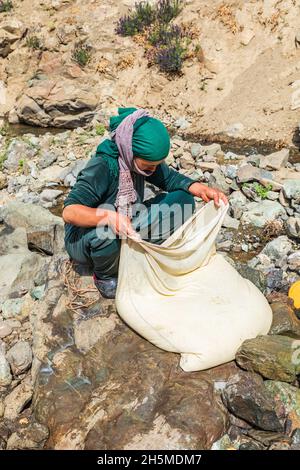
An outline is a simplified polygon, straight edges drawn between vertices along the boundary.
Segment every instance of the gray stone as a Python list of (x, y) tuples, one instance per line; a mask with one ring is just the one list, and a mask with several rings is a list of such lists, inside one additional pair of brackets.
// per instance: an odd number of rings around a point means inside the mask
[(288, 235), (289, 236), (295, 238), (300, 238), (300, 217), (290, 217), (285, 221), (285, 225)]
[(1, 306), (2, 310), (2, 314), (4, 319), (20, 319), (20, 318), (22, 307), (24, 300), (23, 296), (22, 298), (7, 299)]
[(28, 342), (24, 341), (19, 341), (11, 348), (10, 348), (6, 355), (8, 361), (14, 374), (15, 375), (19, 375), (28, 370), (31, 365), (32, 361), (32, 351), (30, 346)]
[(186, 169), (191, 169), (195, 167), (195, 162), (193, 158), (189, 152), (184, 152), (182, 156), (180, 158), (180, 164), (181, 168)]
[(197, 143), (193, 143), (191, 146), (191, 153), (194, 159), (197, 159), (202, 153), (203, 155), (204, 149), (201, 144)]
[(262, 253), (268, 256), (272, 261), (276, 261), (281, 258), (288, 254), (292, 249), (292, 244), (288, 238), (287, 236), (283, 235), (272, 240), (266, 244), (262, 251)]
[(235, 219), (231, 217), (227, 214), (226, 214), (222, 224), (223, 227), (229, 228), (238, 229), (239, 225), (239, 220)]
[(247, 205), (246, 209), (241, 218), (243, 224), (247, 223), (259, 228), (263, 227), (267, 222), (272, 221), (279, 217), (281, 215), (286, 215), (284, 208), (276, 201), (264, 200), (260, 202), (253, 202)]
[(236, 178), (238, 166), (236, 165), (232, 165), (230, 164), (225, 166), (225, 176), (230, 178), (232, 179)]
[(300, 250), (294, 252), (289, 255), (287, 260), (289, 267), (292, 271), (296, 271), (299, 272), (300, 270)]
[(240, 219), (241, 216), (247, 203), (247, 199), (245, 195), (240, 191), (239, 190), (237, 191), (233, 191), (230, 195), (229, 197), (230, 209), (235, 219)]
[(206, 155), (208, 155), (212, 157), (214, 157), (218, 154), (217, 153), (221, 151), (221, 145), (217, 143), (213, 143), (213, 144), (207, 146), (203, 146), (203, 150), (204, 150)]
[(38, 165), (39, 168), (42, 169), (46, 168), (53, 164), (57, 159), (57, 155), (52, 152), (46, 151), (41, 157), (39, 160)]
[(51, 189), (44, 189), (40, 195), (41, 201), (49, 202), (53, 203), (62, 193), (63, 195), (63, 191), (59, 190)]
[(241, 134), (244, 129), (244, 125), (242, 123), (238, 122), (236, 123), (234, 123), (228, 126), (226, 130), (226, 134), (230, 137), (237, 137)]
[(28, 242), (31, 246), (44, 251), (49, 254), (57, 253), (65, 249), (63, 240), (64, 236), (64, 224), (62, 219), (53, 215), (47, 210), (39, 206), (12, 201), (0, 209), (0, 215), (6, 224), (14, 228), (19, 227), (23, 227), (26, 229)]
[(252, 164), (246, 164), (241, 166), (240, 166), (237, 172), (237, 181), (240, 183), (255, 181), (261, 182), (261, 181), (265, 179), (272, 180), (272, 173), (268, 171), (260, 169), (251, 165)]
[(260, 168), (265, 168), (269, 169), (278, 170), (282, 167), (285, 167), (288, 161), (289, 155), (289, 149), (283, 149), (281, 150), (273, 153), (266, 156), (261, 156), (260, 161)]
[(5, 168), (11, 171), (17, 171), (20, 167), (20, 161), (24, 161), (24, 160), (33, 158), (36, 154), (37, 150), (32, 147), (25, 142), (17, 139), (13, 139), (9, 145), (7, 151), (7, 157), (3, 165)]
[(300, 179), (288, 179), (284, 181), (283, 186), (283, 190), (284, 194), (287, 198), (296, 200), (297, 203), (300, 202)]
[(180, 128), (178, 129), (184, 130), (188, 128), (190, 124), (189, 123), (184, 117), (179, 117), (174, 123), (175, 127)]
[(229, 185), (226, 181), (224, 176), (220, 168), (220, 167), (214, 169), (212, 175), (211, 174), (211, 179), (214, 183), (213, 182), (213, 186), (219, 189), (226, 194), (229, 194)]

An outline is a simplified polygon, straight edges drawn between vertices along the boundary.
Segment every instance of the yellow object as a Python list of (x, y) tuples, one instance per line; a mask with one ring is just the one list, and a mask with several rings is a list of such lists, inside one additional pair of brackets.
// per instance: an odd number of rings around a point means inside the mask
[(294, 302), (294, 307), (296, 308), (300, 308), (300, 281), (295, 281), (291, 286), (289, 290), (288, 295)]

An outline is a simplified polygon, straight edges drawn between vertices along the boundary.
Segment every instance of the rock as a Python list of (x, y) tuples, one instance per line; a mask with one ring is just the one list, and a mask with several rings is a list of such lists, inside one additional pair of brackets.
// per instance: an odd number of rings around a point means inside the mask
[(192, 157), (196, 160), (198, 157), (204, 153), (204, 148), (201, 144), (197, 143), (193, 143), (191, 146), (191, 153)]
[(248, 164), (243, 165), (238, 168), (237, 175), (237, 181), (240, 183), (255, 181), (259, 182), (263, 179), (268, 179), (272, 180), (272, 173), (268, 171), (260, 169), (251, 165), (251, 164), (246, 163)]
[(261, 253), (265, 254), (266, 255), (273, 261), (277, 261), (277, 260), (282, 258), (288, 254), (292, 249), (292, 245), (287, 236), (283, 235), (272, 240), (266, 244)]
[(295, 430), (300, 427), (300, 391), (298, 388), (284, 382), (275, 381), (271, 380), (267, 380), (264, 384), (270, 394), (276, 403), (276, 407), (277, 413), (284, 412), (285, 417), (288, 419), (288, 429), (289, 433)]
[(23, 227), (26, 229), (28, 242), (29, 245), (45, 252), (49, 254), (57, 253), (64, 250), (64, 224), (62, 219), (53, 215), (48, 210), (36, 205), (28, 204), (12, 201), (0, 209), (0, 215), (6, 224), (14, 228), (19, 227)]
[(31, 290), (30, 294), (33, 299), (35, 300), (39, 300), (44, 296), (45, 292), (45, 288), (46, 288), (45, 284), (41, 285), (39, 285)]
[(0, 256), (0, 302), (4, 302), (6, 298), (10, 295), (13, 297), (19, 297), (34, 286), (34, 279), (36, 275), (40, 270), (44, 263), (44, 259), (36, 253), (32, 253), (28, 251), (28, 253), (16, 253)]
[(251, 373), (241, 372), (230, 379), (222, 393), (223, 400), (228, 409), (236, 416), (244, 420), (254, 426), (264, 430), (275, 431), (282, 431), (283, 427), (275, 410), (275, 402), (272, 396), (268, 392), (264, 385), (263, 379), (258, 375)]
[(42, 169), (46, 168), (53, 164), (57, 159), (57, 155), (52, 152), (46, 151), (41, 157), (39, 160), (38, 165), (39, 168)]
[(184, 130), (188, 128), (189, 126), (189, 122), (183, 117), (181, 117), (177, 119), (174, 123), (175, 127), (180, 128), (178, 129)]
[(265, 293), (268, 284), (267, 279), (267, 277), (260, 271), (244, 263), (238, 262), (236, 262), (235, 265), (236, 270), (241, 274), (241, 276), (251, 281), (261, 292)]
[(260, 336), (256, 338), (245, 341), (237, 351), (236, 358), (237, 363), (243, 368), (247, 370), (256, 372), (267, 378), (274, 380), (278, 380), (286, 382), (293, 382), (300, 371), (299, 348), (299, 342), (286, 336), (273, 335), (275, 336)]
[(4, 321), (0, 321), (0, 339), (6, 338), (5, 337), (10, 335), (12, 332), (13, 331), (11, 327), (8, 323)]
[(85, 167), (89, 160), (90, 159), (85, 159), (79, 161), (65, 172), (66, 173), (61, 175), (63, 180), (64, 186), (66, 186), (73, 187), (76, 181), (76, 179), (80, 171)]
[(24, 298), (16, 298), (14, 299), (7, 299), (2, 305), (2, 314), (4, 319), (9, 319), (14, 318), (12, 319), (22, 320), (22, 315), (21, 311), (22, 309), (22, 305), (24, 301)]
[(283, 184), (283, 191), (285, 196), (290, 199), (294, 199), (298, 204), (300, 201), (300, 178), (299, 180), (295, 179), (287, 179)]
[(292, 253), (288, 256), (287, 260), (289, 267), (290, 270), (299, 272), (300, 270), (300, 250), (299, 250)]
[(25, 35), (26, 29), (23, 23), (15, 18), (12, 17), (1, 23), (0, 30), (0, 57), (5, 58), (13, 51), (15, 43)]
[(239, 225), (239, 221), (231, 217), (227, 214), (226, 214), (222, 224), (223, 227), (229, 228), (238, 229)]
[(286, 215), (284, 208), (276, 201), (264, 200), (260, 202), (252, 202), (247, 205), (243, 214), (241, 218), (241, 222), (245, 224), (247, 223), (259, 228), (263, 227), (267, 222), (272, 221), (276, 219), (281, 215)]
[(193, 158), (189, 152), (184, 152), (182, 156), (180, 158), (180, 164), (181, 168), (186, 169), (190, 169), (195, 167), (195, 162)]
[(10, 348), (6, 355), (6, 357), (11, 367), (13, 374), (17, 375), (21, 374), (30, 368), (32, 361), (32, 351), (29, 343), (25, 341), (19, 341), (11, 348)]
[(47, 427), (36, 422), (32, 422), (26, 428), (21, 427), (15, 432), (12, 433), (7, 442), (7, 450), (16, 450), (21, 449), (23, 450), (42, 449), (45, 442), (49, 436), (49, 432)]
[(12, 377), (9, 364), (6, 359), (5, 356), (4, 352), (3, 352), (0, 347), (0, 387), (4, 387), (9, 386), (12, 380)]
[(3, 417), (5, 408), (4, 403), (0, 398), (0, 419)]
[(44, 189), (40, 195), (40, 198), (42, 202), (47, 202), (53, 203), (59, 196), (63, 194), (63, 191), (59, 190), (51, 189)]
[(275, 200), (279, 199), (279, 193), (274, 191), (268, 191), (267, 195), (267, 199), (271, 200)]
[(7, 187), (8, 183), (7, 176), (1, 172), (0, 175), (0, 190), (1, 190)]
[(229, 194), (229, 185), (226, 181), (225, 177), (222, 172), (220, 168), (219, 167), (214, 169), (212, 174), (211, 177), (211, 181), (213, 181), (213, 187), (215, 187), (219, 189), (226, 194)]
[(225, 169), (224, 167), (225, 176), (231, 179), (232, 179), (236, 178), (238, 166), (237, 165), (233, 165), (229, 164), (230, 165), (224, 165)]
[(13, 420), (17, 419), (19, 415), (23, 410), (25, 406), (29, 403), (32, 398), (33, 392), (31, 383), (28, 377), (26, 379), (22, 381), (20, 385), (13, 389), (13, 390), (4, 400), (5, 407), (4, 418), (8, 420)]
[(247, 203), (247, 199), (245, 195), (240, 191), (238, 190), (239, 191), (234, 191), (230, 194), (229, 198), (230, 208), (234, 217), (234, 218), (239, 219), (242, 215), (244, 208), (245, 207)]
[(35, 149), (25, 142), (17, 139), (13, 139), (9, 145), (6, 153), (7, 157), (3, 164), (4, 168), (5, 168), (11, 171), (17, 171), (20, 167), (20, 161), (24, 161), (24, 160), (33, 158), (36, 154), (36, 149)]
[(274, 335), (282, 335), (296, 338), (300, 338), (300, 322), (297, 318), (291, 305), (288, 304), (290, 299), (288, 297), (286, 302), (280, 301), (273, 302), (270, 306), (271, 306), (273, 314), (273, 320), (271, 328), (269, 334)]
[(278, 170), (282, 167), (285, 167), (288, 161), (289, 155), (289, 149), (283, 149), (281, 150), (265, 156), (261, 156), (260, 161), (260, 165), (259, 163), (260, 168), (264, 168)]
[[(41, 365), (36, 372), (36, 386), (32, 409), (38, 421), (49, 428), (50, 436), (47, 446), (56, 449), (95, 449), (99, 448), (122, 449), (195, 449), (199, 448), (207, 449), (226, 432), (228, 414), (214, 388), (214, 382), (224, 380), (236, 369), (234, 364), (197, 374), (186, 374), (178, 368), (178, 355), (163, 351), (147, 342), (125, 325), (116, 314), (113, 301), (105, 301), (109, 307), (109, 315), (102, 316), (97, 306), (90, 318), (83, 314), (86, 319), (77, 324), (70, 315), (66, 315), (65, 296), (62, 292), (63, 282), (54, 264), (49, 270), (52, 287), (48, 287), (41, 306), (36, 306), (34, 352)], [(52, 326), (47, 322), (45, 318), (51, 318)], [(74, 339), (73, 330), (77, 333)]]
[(219, 167), (218, 163), (212, 162), (205, 162), (198, 160), (196, 163), (196, 168), (198, 168), (204, 171), (212, 171), (219, 168)]
[(215, 157), (217, 154), (217, 153), (221, 151), (221, 145), (217, 143), (213, 143), (213, 144), (207, 146), (203, 146), (203, 150), (205, 151), (205, 154), (211, 157)]
[(28, 88), (16, 103), (16, 112), (20, 120), (28, 124), (44, 127), (52, 126), (54, 127), (75, 128), (86, 125), (93, 119), (98, 102), (97, 97), (87, 85), (73, 82), (72, 80), (44, 80), (38, 84)]

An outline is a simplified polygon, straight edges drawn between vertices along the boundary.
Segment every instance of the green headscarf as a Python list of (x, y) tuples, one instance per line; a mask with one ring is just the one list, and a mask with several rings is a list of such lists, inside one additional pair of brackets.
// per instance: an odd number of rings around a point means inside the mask
[[(145, 116), (140, 118), (135, 122), (133, 127), (134, 129), (132, 141), (132, 145), (133, 155), (149, 161), (158, 161), (167, 157), (170, 149), (170, 138), (167, 129), (161, 121), (152, 117)], [(118, 160), (119, 152), (116, 144), (113, 140), (105, 139), (97, 148), (96, 155), (101, 156), (106, 159), (112, 176), (117, 177), (118, 175)], [(110, 117), (110, 132), (114, 131), (123, 120), (127, 116), (137, 110), (137, 108), (130, 107), (132, 108), (118, 108), (118, 115)]]

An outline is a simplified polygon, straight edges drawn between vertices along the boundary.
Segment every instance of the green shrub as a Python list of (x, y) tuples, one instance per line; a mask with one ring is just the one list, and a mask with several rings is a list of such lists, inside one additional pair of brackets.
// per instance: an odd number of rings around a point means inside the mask
[(73, 51), (72, 55), (72, 59), (76, 62), (82, 67), (84, 67), (90, 62), (91, 58), (90, 47), (81, 41), (80, 43), (76, 45)]
[(42, 49), (42, 45), (41, 41), (39, 37), (35, 35), (31, 35), (26, 38), (26, 46), (31, 49), (38, 50), (38, 49)]
[(0, 0), (0, 12), (7, 12), (11, 10), (12, 10), (13, 6), (13, 3), (9, 0), (2, 0), (2, 1)]

